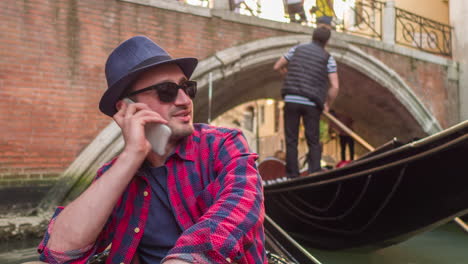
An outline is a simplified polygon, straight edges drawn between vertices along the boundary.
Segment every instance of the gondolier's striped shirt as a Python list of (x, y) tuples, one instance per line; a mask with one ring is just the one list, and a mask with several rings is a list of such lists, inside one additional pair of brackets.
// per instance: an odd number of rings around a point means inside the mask
[[(180, 144), (166, 162), (169, 197), (175, 217), (183, 232), (165, 259), (180, 259), (193, 263), (267, 263), (263, 245), (264, 241), (263, 221), (264, 215), (262, 182), (255, 166), (257, 155), (250, 152), (246, 141), (240, 131), (195, 123), (195, 132)], [(68, 252), (52, 252), (46, 245), (56, 217), (63, 208), (58, 208), (50, 223), (44, 238), (38, 248), (42, 261), (50, 263), (86, 263), (91, 256), (102, 251), (112, 242), (112, 248), (106, 263), (131, 263), (143, 234), (147, 221), (157, 221), (157, 219), (148, 219), (148, 212), (151, 193), (150, 186), (144, 173), (140, 171), (131, 181), (117, 204), (95, 244), (84, 249)], [(116, 159), (99, 169), (97, 179), (110, 168)]]

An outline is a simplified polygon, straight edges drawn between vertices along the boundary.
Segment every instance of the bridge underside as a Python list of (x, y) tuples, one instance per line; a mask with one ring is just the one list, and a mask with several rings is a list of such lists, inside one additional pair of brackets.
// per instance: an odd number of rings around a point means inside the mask
[[(338, 112), (345, 112), (354, 119), (354, 130), (374, 146), (378, 146), (396, 137), (403, 142), (418, 137), (423, 137), (427, 135), (413, 117), (390, 91), (359, 71), (343, 63), (338, 63), (340, 86), (340, 92), (333, 108)], [(236, 106), (252, 100), (270, 98), (281, 100), (280, 91), (283, 81), (272, 69), (274, 59), (253, 67), (245, 68), (233, 74), (213, 82), (213, 92), (211, 120)], [(195, 122), (206, 122), (208, 117), (208, 87), (202, 87), (195, 101)]]

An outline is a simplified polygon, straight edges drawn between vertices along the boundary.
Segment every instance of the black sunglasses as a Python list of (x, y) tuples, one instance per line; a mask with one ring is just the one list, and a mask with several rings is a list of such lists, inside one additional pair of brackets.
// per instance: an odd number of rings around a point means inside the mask
[(192, 99), (194, 99), (197, 91), (197, 81), (186, 81), (179, 85), (173, 82), (167, 82), (156, 84), (140, 90), (129, 93), (126, 97), (134, 96), (134, 95), (145, 92), (149, 90), (153, 90), (157, 92), (159, 99), (163, 102), (167, 102), (167, 103), (175, 101), (179, 89), (181, 89)]

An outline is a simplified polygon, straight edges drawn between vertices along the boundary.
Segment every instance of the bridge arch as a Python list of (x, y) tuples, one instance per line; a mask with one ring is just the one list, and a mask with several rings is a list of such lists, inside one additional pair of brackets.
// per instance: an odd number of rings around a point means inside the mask
[[(280, 99), (280, 90), (282, 82), (277, 73), (272, 70), (273, 63), (293, 45), (310, 41), (310, 35), (295, 35), (291, 36), (276, 37), (255, 41), (218, 52), (213, 56), (202, 61), (194, 74), (194, 78), (199, 80), (199, 86), (200, 96), (196, 98), (195, 120), (206, 123), (208, 99), (207, 93), (210, 72), (213, 84), (213, 106), (211, 116), (215, 117), (233, 107), (247, 101), (263, 98), (271, 98)], [(396, 72), (377, 59), (367, 54), (356, 46), (335, 38), (328, 44), (328, 49), (338, 62), (340, 71), (340, 92), (344, 94), (337, 102), (339, 108), (349, 112), (353, 101), (358, 102), (362, 105), (371, 107), (382, 108), (379, 112), (386, 111), (398, 113), (400, 118), (405, 118), (400, 123), (400, 127), (406, 127), (405, 132), (412, 130), (420, 136), (436, 133), (441, 130), (441, 126), (434, 116), (423, 104), (411, 89)], [(372, 122), (365, 122), (366, 113), (353, 112), (365, 126), (372, 126)], [(359, 74), (360, 79), (353, 78), (353, 83), (361, 87), (350, 87), (347, 76)], [(378, 87), (378, 91), (367, 90), (362, 86)], [(381, 98), (388, 99), (388, 104), (382, 104)], [(404, 136), (405, 133), (394, 133), (394, 136)], [(350, 95), (354, 98), (343, 98)], [(364, 99), (370, 99), (367, 104)], [(360, 110), (369, 108), (359, 107)], [(392, 117), (386, 115), (386, 119)]]
[[(340, 94), (335, 104), (338, 112), (345, 111), (355, 118), (354, 130), (374, 146), (382, 144), (395, 137), (404, 140), (436, 133), (441, 130), (441, 126), (434, 116), (423, 104), (398, 74), (379, 60), (364, 52), (356, 46), (334, 37), (327, 47), (338, 63), (340, 82)], [(223, 50), (201, 61), (192, 77), (199, 82), (199, 92), (195, 101), (194, 118), (196, 122), (206, 122), (208, 115), (208, 88), (210, 80), (213, 86), (212, 119), (238, 105), (252, 100), (266, 98), (280, 99), (281, 78), (272, 69), (274, 62), (293, 45), (310, 41), (310, 35), (292, 35), (280, 37), (274, 37), (255, 41)], [(59, 180), (42, 202), (40, 208), (50, 211), (51, 206), (69, 201), (81, 193), (91, 181), (98, 167), (104, 162), (116, 155), (123, 148), (123, 141), (118, 127), (112, 122), (95, 138), (62, 175)]]

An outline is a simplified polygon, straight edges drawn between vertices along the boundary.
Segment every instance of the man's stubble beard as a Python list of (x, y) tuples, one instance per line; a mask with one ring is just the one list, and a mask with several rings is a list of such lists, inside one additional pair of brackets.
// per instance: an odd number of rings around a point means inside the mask
[(193, 123), (191, 121), (190, 124), (184, 125), (184, 127), (172, 127), (171, 130), (172, 133), (171, 134), (170, 140), (173, 141), (178, 141), (182, 139), (191, 135), (194, 131)]

